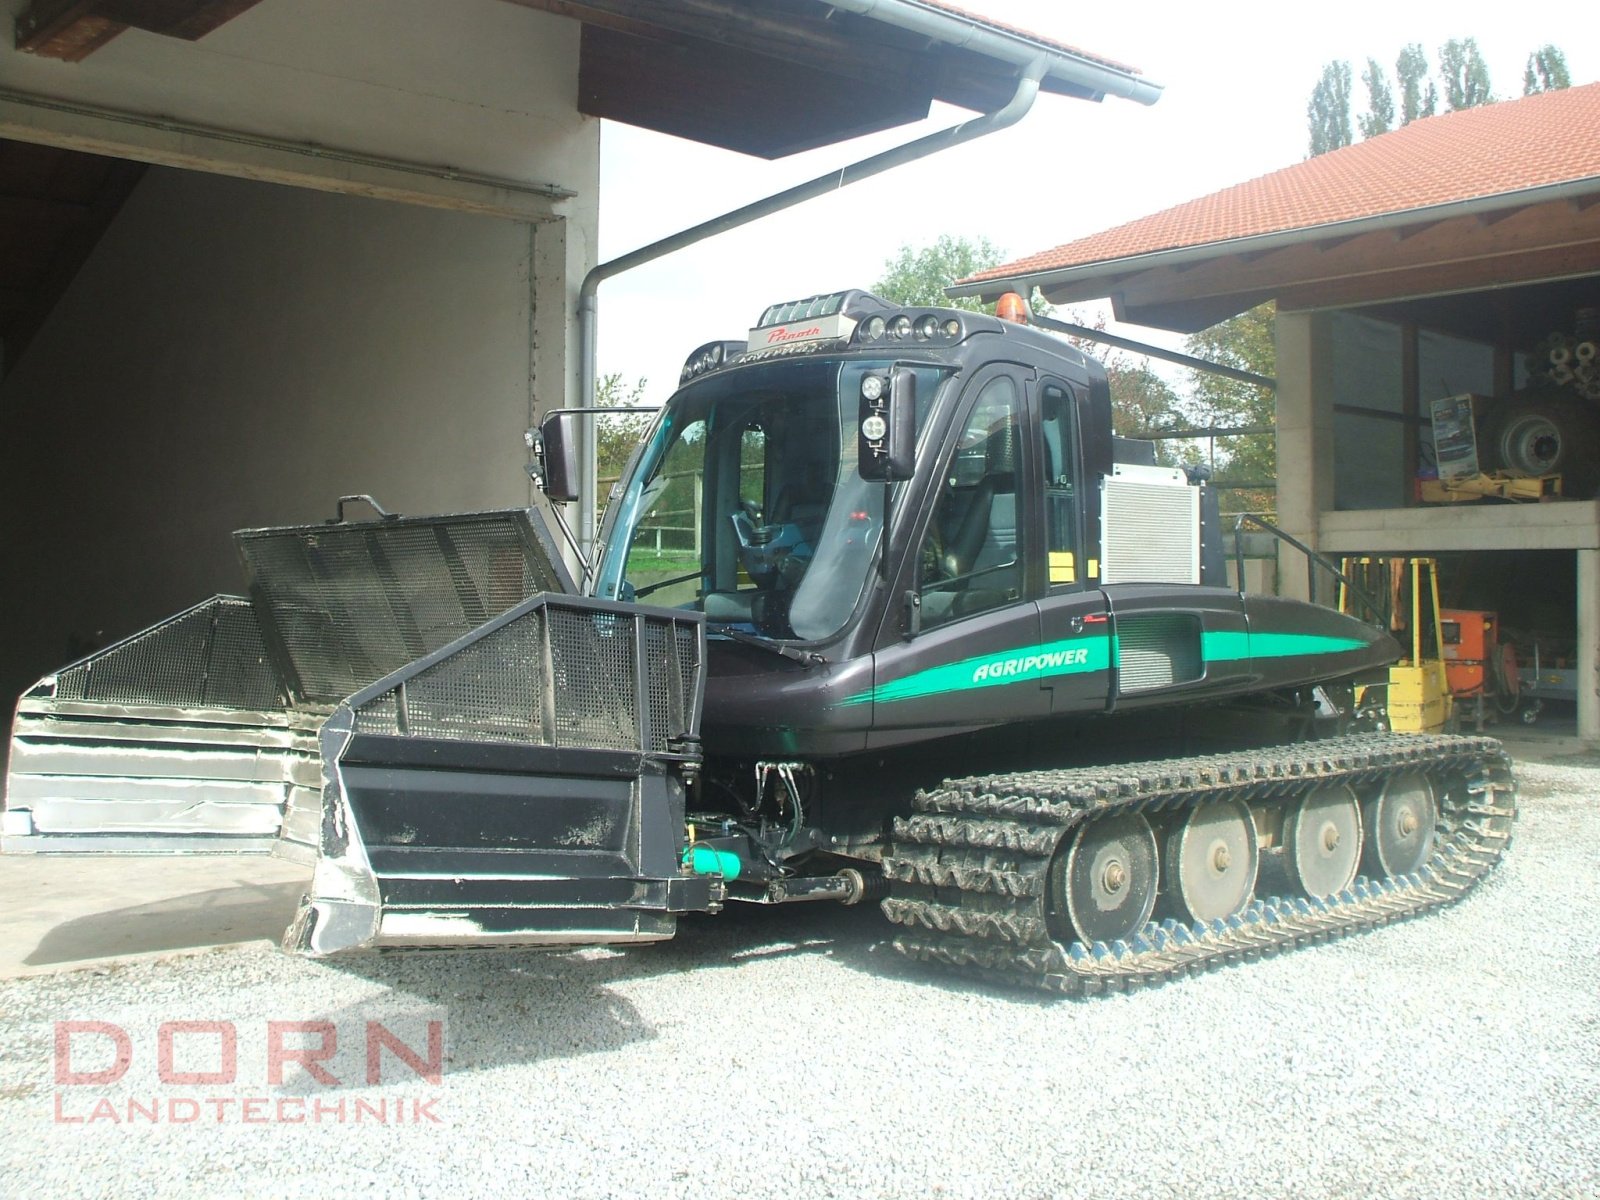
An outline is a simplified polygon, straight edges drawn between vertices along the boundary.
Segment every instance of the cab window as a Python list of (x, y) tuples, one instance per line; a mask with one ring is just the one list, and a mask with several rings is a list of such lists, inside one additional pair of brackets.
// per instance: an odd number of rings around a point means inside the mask
[(937, 497), (920, 558), (921, 624), (927, 628), (1013, 603), (1022, 595), (1023, 577), (1018, 497), (1020, 424), (1018, 387), (1012, 378), (999, 375), (983, 388), (963, 429)]
[(1063, 385), (1046, 381), (1040, 389), (1043, 475), (1045, 487), (1045, 521), (1048, 558), (1048, 580), (1052, 590), (1067, 590), (1081, 586), (1086, 573), (1080, 545), (1080, 499), (1076, 483), (1078, 457), (1074, 400), (1071, 393)]

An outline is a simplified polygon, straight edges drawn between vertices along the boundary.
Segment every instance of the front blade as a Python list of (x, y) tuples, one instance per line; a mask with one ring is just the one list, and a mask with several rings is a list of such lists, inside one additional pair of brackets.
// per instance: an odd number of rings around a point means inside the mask
[(686, 780), (699, 763), (697, 740), (703, 685), (704, 627), (700, 615), (574, 597), (534, 597), (459, 640), (364, 689), (339, 706), (322, 730), (324, 792), (320, 855), (312, 890), (285, 939), (287, 948), (318, 956), (362, 947), (496, 945), (547, 946), (658, 940), (672, 935), (677, 912), (715, 908), (717, 884), (681, 868)]

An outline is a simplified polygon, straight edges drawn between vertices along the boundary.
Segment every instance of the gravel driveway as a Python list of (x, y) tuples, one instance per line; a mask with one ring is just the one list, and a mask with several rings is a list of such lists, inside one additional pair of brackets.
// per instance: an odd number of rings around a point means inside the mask
[[(969, 985), (903, 962), (879, 945), (889, 929), (873, 912), (802, 906), (685, 921), (677, 942), (622, 952), (395, 956), (332, 965), (295, 960), (263, 947), (0, 983), (0, 1194), (15, 1196), (409, 1195), (692, 1196), (1292, 1196), (1301, 1197), (1596, 1196), (1600, 1180), (1600, 765), (1523, 766), (1522, 816), (1508, 861), (1465, 903), (1429, 918), (1135, 995), (1063, 1002)], [(336, 1052), (319, 1067), (334, 1085), (289, 1064), (280, 1084), (269, 1080), (268, 1021), (324, 1022), (335, 1030)], [(58, 1084), (55, 1069), (116, 1074), (116, 1033), (78, 1032), (57, 1055), (58, 1021), (100, 1022), (122, 1032), (132, 1059), (119, 1080)], [(379, 1084), (364, 1082), (370, 1021), (391, 1032), (419, 1066), (378, 1045)], [(238, 1040), (231, 1079), (221, 1083), (180, 1082), (178, 1073), (220, 1071), (226, 1029)], [(426, 1079), (428, 1022), (443, 1022), (444, 1060), (436, 1083)], [(167, 1082), (158, 1073), (161, 1022), (213, 1022), (175, 1032)], [(330, 1045), (310, 1031), (281, 1035), (290, 1047)]]

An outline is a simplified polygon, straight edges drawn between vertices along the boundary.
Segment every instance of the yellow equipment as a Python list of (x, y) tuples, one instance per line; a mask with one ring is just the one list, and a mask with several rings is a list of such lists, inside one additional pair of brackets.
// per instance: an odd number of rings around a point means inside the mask
[[(1397, 732), (1441, 732), (1449, 725), (1455, 709), (1443, 654), (1442, 622), (1436, 559), (1422, 557), (1407, 559), (1346, 558), (1341, 566), (1345, 576), (1386, 585), (1372, 590), (1388, 598), (1390, 629), (1401, 629), (1400, 619), (1407, 564), (1410, 577), (1409, 655), (1389, 668), (1386, 703), (1388, 727)], [(1340, 611), (1351, 612), (1351, 592), (1342, 581), (1339, 588)]]
[(1468, 503), (1490, 498), (1512, 501), (1537, 502), (1562, 496), (1561, 474), (1519, 476), (1497, 472), (1475, 474), (1448, 479), (1425, 479), (1419, 481), (1420, 500), (1425, 503)]

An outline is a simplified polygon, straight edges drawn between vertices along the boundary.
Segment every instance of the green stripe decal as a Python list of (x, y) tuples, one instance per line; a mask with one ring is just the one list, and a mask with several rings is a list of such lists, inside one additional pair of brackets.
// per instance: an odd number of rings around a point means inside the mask
[(1080, 637), (1039, 646), (1024, 652), (1011, 651), (977, 657), (919, 672), (841, 701), (845, 706), (871, 702), (889, 702), (1041, 679), (1049, 677), (1107, 670), (1110, 664), (1110, 639), (1103, 636)]
[[(1011, 651), (976, 657), (925, 670), (842, 700), (840, 706), (890, 702), (1062, 676), (1108, 670), (1116, 659), (1115, 637), (1088, 635), (1043, 645), (1027, 651)], [(1360, 638), (1288, 633), (1251, 633), (1244, 631), (1204, 631), (1202, 645), (1204, 660), (1215, 663), (1340, 653), (1363, 649), (1367, 643)]]
[(1365, 648), (1366, 642), (1359, 638), (1289, 633), (1252, 633), (1244, 631), (1206, 631), (1203, 635), (1203, 656), (1207, 662), (1249, 661), (1253, 659), (1278, 658), (1346, 652)]

